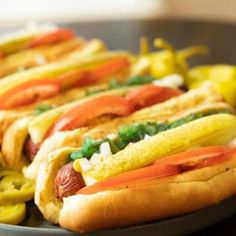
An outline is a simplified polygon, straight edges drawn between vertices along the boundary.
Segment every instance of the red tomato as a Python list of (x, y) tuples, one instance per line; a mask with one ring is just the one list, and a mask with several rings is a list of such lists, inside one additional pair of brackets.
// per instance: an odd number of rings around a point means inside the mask
[(77, 70), (70, 70), (72, 71), (68, 71), (60, 75), (55, 79), (58, 81), (60, 81), (61, 85), (62, 85), (63, 89), (68, 89), (74, 86), (78, 81), (79, 80), (81, 79), (81, 71)]
[(131, 183), (136, 182), (140, 180), (151, 179), (155, 178), (156, 179), (174, 175), (180, 173), (178, 166), (170, 165), (154, 165), (150, 166), (131, 171), (121, 174), (118, 175), (109, 179), (99, 182), (96, 183), (90, 186), (83, 188), (76, 193), (79, 194), (91, 194), (109, 189), (113, 189), (115, 187), (122, 187), (129, 183)]
[(190, 164), (187, 163), (183, 165), (183, 168), (190, 169), (197, 169), (206, 167), (221, 163), (222, 162), (226, 161), (235, 156), (236, 156), (236, 150), (234, 147), (234, 149), (226, 151), (226, 152), (219, 154), (213, 157), (204, 159), (199, 162), (194, 164), (190, 163)]
[(190, 150), (175, 154), (168, 156), (162, 159), (156, 161), (155, 164), (171, 164), (178, 165), (183, 164), (188, 162), (188, 163), (192, 162), (195, 163), (205, 159), (208, 159), (214, 157), (218, 155), (224, 154), (226, 152), (230, 150), (230, 148), (225, 146), (210, 146), (208, 147), (204, 147), (192, 150)]
[(62, 86), (66, 88), (69, 88), (75, 85), (76, 86), (84, 86), (95, 83), (99, 82), (99, 80), (117, 73), (126, 68), (130, 65), (130, 63), (127, 58), (125, 58), (119, 57), (121, 58), (116, 58), (104, 63), (96, 68), (91, 70), (83, 71), (76, 69), (66, 72), (58, 77), (57, 80), (61, 82)]
[(78, 81), (77, 86), (84, 86), (93, 83), (95, 83), (102, 79), (106, 77), (111, 76), (122, 71), (130, 66), (130, 61), (125, 57), (117, 57), (119, 58), (111, 59), (111, 60), (104, 63), (98, 67), (93, 70), (89, 71), (82, 71), (80, 77), (80, 78)]
[(180, 90), (176, 90), (164, 87), (152, 85), (145, 85), (143, 86), (130, 92), (126, 95), (126, 99), (132, 103), (135, 107), (136, 109), (140, 109), (146, 107), (159, 103), (163, 102), (175, 96), (177, 96), (181, 94)]
[(56, 132), (66, 130), (71, 130), (86, 125), (91, 119), (107, 114), (112, 114), (120, 116), (124, 116), (128, 115), (133, 112), (133, 107), (128, 101), (123, 98), (119, 96), (109, 95), (104, 95), (106, 96), (101, 96), (93, 99), (81, 104), (62, 115), (49, 131), (47, 136), (50, 136)]
[(206, 147), (195, 150), (183, 152), (177, 154), (171, 155), (167, 157), (155, 162), (153, 165), (135, 170), (124, 173), (103, 181), (98, 182), (93, 185), (83, 188), (76, 193), (79, 194), (91, 194), (102, 191), (117, 188), (119, 187), (124, 188), (127, 184), (131, 184), (142, 181), (149, 180), (154, 180), (169, 176), (175, 175), (185, 171), (192, 170), (209, 166), (214, 165), (227, 160), (232, 157), (236, 156), (236, 148), (232, 149), (228, 147), (220, 146), (214, 146), (210, 147)]
[(0, 97), (0, 109), (12, 109), (17, 108), (21, 106), (27, 105), (41, 100), (55, 96), (59, 93), (60, 89), (60, 85), (58, 81), (52, 80), (33, 80), (21, 84), (11, 89), (2, 95)]
[(45, 33), (41, 35), (40, 35), (32, 40), (26, 47), (27, 48), (32, 48), (41, 46), (50, 44), (57, 43), (63, 41), (68, 40), (75, 37), (75, 33), (72, 31), (68, 29), (66, 29), (60, 28), (62, 29), (57, 29), (53, 31)]

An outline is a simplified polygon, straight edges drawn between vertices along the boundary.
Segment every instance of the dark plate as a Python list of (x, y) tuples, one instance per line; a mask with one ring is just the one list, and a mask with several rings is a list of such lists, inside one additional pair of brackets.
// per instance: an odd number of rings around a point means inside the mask
[[(232, 215), (236, 212), (236, 197), (231, 197), (233, 198), (228, 199), (217, 205), (192, 213), (164, 220), (162, 220), (146, 224), (134, 226), (126, 228), (102, 231), (99, 232), (86, 234), (86, 235), (97, 236), (128, 236), (133, 235), (137, 236), (156, 235), (160, 236), (175, 235), (184, 235), (198, 231), (219, 222)], [(61, 235), (70, 236), (79, 235), (79, 233), (75, 233), (64, 230), (57, 226), (54, 226), (47, 222), (42, 219), (42, 217), (35, 206), (33, 204), (29, 204), (28, 209), (28, 214), (22, 226), (15, 226), (3, 224), (0, 224), (0, 236), (48, 236), (46, 235), (52, 236)]]
[[(178, 48), (186, 47), (196, 44), (202, 44), (208, 46), (211, 52), (208, 57), (200, 57), (190, 60), (192, 64), (235, 63), (236, 59), (236, 54), (231, 52), (233, 46), (235, 49), (236, 33), (236, 25), (231, 24), (207, 22), (192, 22), (180, 20), (162, 20), (161, 19), (148, 21), (127, 21), (74, 24), (68, 25), (77, 31), (79, 35), (85, 36), (87, 38), (92, 38), (96, 37), (104, 40), (110, 49), (121, 49), (130, 50), (133, 52), (138, 52), (138, 39), (142, 36), (147, 36), (151, 40), (157, 37), (162, 37), (172, 43)], [(236, 235), (235, 223), (236, 217), (232, 217), (216, 225), (215, 224), (231, 216), (236, 213), (236, 197), (233, 197), (215, 206), (189, 214), (173, 218), (150, 223), (148, 224), (130, 227), (121, 229), (104, 231), (88, 235), (108, 236), (109, 235), (120, 235), (124, 236), (129, 235), (141, 236), (152, 235), (183, 235), (199, 231), (213, 225), (214, 226), (203, 231), (199, 234), (207, 235), (211, 234), (218, 235)], [(53, 226), (44, 220), (36, 208), (33, 204), (29, 204), (27, 217), (21, 226), (15, 226), (0, 224), (0, 236), (38, 236), (75, 235), (80, 235), (62, 229), (56, 226)]]

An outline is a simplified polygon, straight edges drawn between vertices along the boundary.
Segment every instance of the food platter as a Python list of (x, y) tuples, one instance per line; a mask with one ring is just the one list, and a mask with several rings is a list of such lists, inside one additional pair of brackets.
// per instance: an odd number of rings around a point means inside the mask
[[(134, 226), (126, 228), (102, 231), (94, 233), (87, 233), (84, 235), (109, 236), (116, 236), (120, 235), (124, 236), (133, 235), (139, 236), (150, 235), (157, 235), (161, 236), (168, 235), (183, 235), (191, 233), (196, 232), (210, 226), (223, 220), (233, 215), (236, 211), (236, 197), (232, 197), (217, 205), (196, 212), (173, 218), (162, 220), (141, 225)], [(52, 236), (61, 235), (66, 235), (70, 236), (79, 235), (79, 233), (75, 233), (64, 230), (57, 226), (54, 226), (44, 220), (38, 211), (33, 203), (28, 204), (28, 216), (20, 226), (15, 226), (3, 224), (0, 224), (0, 236), (16, 236), (14, 235), (22, 236), (44, 236), (48, 235)]]
[[(188, 37), (183, 37), (184, 33), (191, 28), (194, 33), (200, 32), (201, 26), (206, 27), (211, 25), (208, 23), (198, 23), (180, 22), (153, 21), (149, 23), (147, 22), (130, 22), (127, 24), (124, 22), (99, 24), (97, 28), (95, 23), (78, 25), (76, 24), (69, 26), (76, 30), (79, 34), (89, 38), (95, 36), (102, 38), (108, 45), (110, 49), (128, 49), (137, 53), (138, 45), (132, 44), (132, 41), (138, 42), (138, 37), (145, 35), (152, 39), (157, 36), (163, 36), (173, 42), (179, 47), (195, 43), (196, 41), (209, 46), (213, 54), (207, 61), (218, 63), (219, 59), (231, 63), (236, 59), (232, 57), (232, 54), (226, 53), (225, 48), (221, 46), (219, 53), (214, 55), (217, 50), (214, 49), (218, 41), (216, 40), (213, 44), (209, 45), (209, 41), (207, 37), (203, 41), (199, 38), (195, 41), (189, 33)], [(231, 216), (236, 213), (236, 197), (232, 197), (214, 206), (192, 213), (153, 222), (117, 229), (102, 231), (94, 233), (88, 233), (85, 235), (124, 235), (122, 236), (129, 235), (180, 235), (193, 233), (215, 224)], [(23, 236), (33, 235), (37, 236), (52, 235), (81, 235), (78, 233), (74, 233), (53, 225), (44, 220), (42, 216), (37, 209), (33, 202), (27, 203), (27, 215), (24, 221), (19, 226), (0, 224), (0, 235), (8, 236), (15, 235)], [(118, 41), (112, 33), (113, 26), (125, 29), (130, 28), (132, 34), (125, 34), (129, 31), (124, 31)], [(212, 30), (213, 35), (217, 36), (217, 31)], [(219, 24), (219, 33), (221, 30), (223, 25)], [(190, 27), (191, 24), (197, 26), (194, 28)], [(200, 63), (205, 63), (204, 59)], [(166, 24), (166, 28), (162, 26)], [(226, 43), (227, 47), (229, 43), (231, 42)]]

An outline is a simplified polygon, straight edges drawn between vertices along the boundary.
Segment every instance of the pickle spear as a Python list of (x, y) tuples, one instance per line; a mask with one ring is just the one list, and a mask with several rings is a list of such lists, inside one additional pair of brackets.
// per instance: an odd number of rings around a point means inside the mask
[(135, 144), (131, 144), (121, 151), (104, 159), (98, 164), (83, 172), (82, 173), (85, 178), (92, 178), (95, 180), (103, 180), (121, 173), (146, 166), (158, 159), (160, 159), (170, 154), (185, 150), (194, 146), (199, 145), (207, 146), (214, 145), (226, 144), (236, 136), (236, 117), (228, 114), (217, 114), (193, 121), (186, 125), (180, 126), (174, 129), (174, 133), (172, 129), (153, 136), (147, 140), (143, 140)]

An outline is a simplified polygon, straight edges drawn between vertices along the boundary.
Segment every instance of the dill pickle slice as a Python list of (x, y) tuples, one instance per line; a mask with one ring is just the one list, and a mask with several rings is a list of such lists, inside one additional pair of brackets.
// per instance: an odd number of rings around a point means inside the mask
[[(4, 172), (8, 175), (3, 176), (1, 180), (0, 181), (0, 204), (11, 204), (28, 201), (33, 198), (34, 190), (34, 182), (31, 180), (26, 179), (22, 174), (8, 174), (12, 172), (6, 171)], [(4, 174), (3, 170), (0, 174)]]
[(0, 205), (0, 223), (11, 224), (18, 224), (24, 219), (26, 211), (26, 207), (25, 203), (17, 203), (19, 204), (9, 205)]

